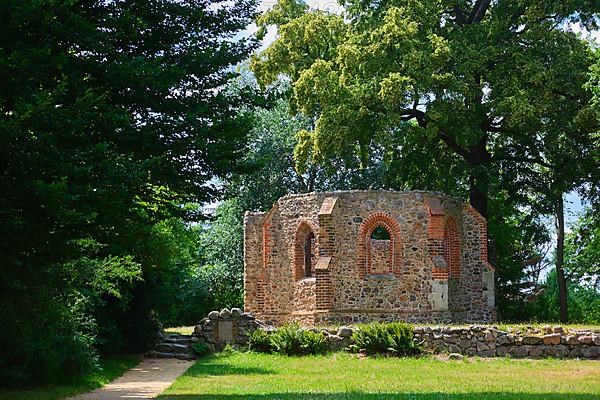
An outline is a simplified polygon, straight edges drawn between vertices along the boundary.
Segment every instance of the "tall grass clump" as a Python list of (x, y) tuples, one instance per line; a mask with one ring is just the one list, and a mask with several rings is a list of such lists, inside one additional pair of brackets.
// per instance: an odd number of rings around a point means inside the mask
[(418, 355), (422, 350), (421, 344), (413, 342), (413, 328), (411, 325), (397, 322), (387, 323), (376, 322), (359, 326), (352, 336), (352, 343), (349, 350), (357, 352), (362, 351), (369, 355), (376, 354), (390, 354), (398, 356)]
[(264, 330), (260, 329), (255, 329), (249, 336), (248, 342), (248, 346), (249, 350), (259, 353), (271, 353), (273, 350), (270, 334)]
[(284, 355), (307, 355), (322, 354), (327, 352), (327, 341), (323, 334), (304, 329), (296, 324), (290, 324), (279, 328), (275, 331), (269, 334), (261, 330), (257, 330), (251, 334), (249, 342), (249, 349), (258, 352), (272, 352)]

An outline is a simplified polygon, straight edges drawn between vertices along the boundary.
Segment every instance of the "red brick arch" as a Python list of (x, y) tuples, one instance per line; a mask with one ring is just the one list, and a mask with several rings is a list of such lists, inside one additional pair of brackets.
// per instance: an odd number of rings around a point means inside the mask
[(301, 221), (298, 225), (294, 237), (294, 247), (293, 270), (293, 276), (297, 281), (306, 277), (305, 270), (304, 249), (304, 245), (308, 236), (312, 234), (315, 240), (314, 253), (311, 262), (311, 276), (315, 277), (315, 268), (318, 257), (317, 234), (316, 236), (317, 229), (308, 222), (306, 221)]
[(362, 223), (359, 229), (357, 248), (357, 270), (360, 277), (363, 277), (371, 271), (370, 239), (373, 231), (378, 227), (382, 227), (387, 230), (390, 236), (390, 251), (388, 267), (388, 274), (394, 273), (398, 274), (401, 270), (402, 248), (402, 243), (400, 226), (396, 220), (389, 214), (382, 212), (377, 212), (369, 215)]
[(449, 277), (459, 279), (461, 274), (461, 253), (462, 255), (461, 246), (460, 233), (457, 225), (452, 217), (448, 217), (446, 221), (444, 232), (444, 256), (447, 266)]

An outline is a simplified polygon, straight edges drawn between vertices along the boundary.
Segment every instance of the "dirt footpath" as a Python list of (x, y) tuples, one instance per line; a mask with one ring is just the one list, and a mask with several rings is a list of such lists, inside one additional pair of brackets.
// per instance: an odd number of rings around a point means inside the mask
[(66, 400), (104, 400), (127, 399), (151, 399), (157, 396), (168, 387), (194, 363), (190, 361), (183, 361), (175, 359), (144, 359), (141, 363), (136, 366), (117, 379), (101, 388), (88, 393), (82, 394), (72, 397)]

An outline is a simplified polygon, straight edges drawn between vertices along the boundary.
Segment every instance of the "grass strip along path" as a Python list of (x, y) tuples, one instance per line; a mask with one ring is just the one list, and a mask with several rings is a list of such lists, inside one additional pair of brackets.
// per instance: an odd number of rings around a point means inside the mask
[(445, 361), (429, 357), (416, 359), (380, 358), (363, 358), (345, 353), (335, 353), (323, 356), (295, 357), (246, 353), (234, 353), (211, 356), (201, 359), (158, 398), (165, 400), (202, 400), (207, 399), (224, 400), (243, 399), (256, 400), (279, 399), (313, 399), (317, 400), (354, 399), (511, 399), (527, 400), (536, 399), (600, 400), (600, 361), (564, 360), (467, 359), (460, 361)]

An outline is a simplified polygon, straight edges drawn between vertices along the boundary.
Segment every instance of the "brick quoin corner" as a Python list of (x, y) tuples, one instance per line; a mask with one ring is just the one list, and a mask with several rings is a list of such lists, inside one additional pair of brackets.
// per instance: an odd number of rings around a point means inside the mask
[(278, 200), (268, 213), (246, 212), (244, 220), (244, 309), (266, 323), (281, 324), (294, 321), (307, 326), (326, 324), (390, 321), (449, 323), (486, 323), (496, 321), (494, 298), (494, 270), (487, 259), (487, 235), (486, 220), (469, 205), (459, 200), (438, 193), (417, 191), (405, 192), (370, 190), (288, 195)]

